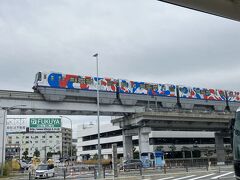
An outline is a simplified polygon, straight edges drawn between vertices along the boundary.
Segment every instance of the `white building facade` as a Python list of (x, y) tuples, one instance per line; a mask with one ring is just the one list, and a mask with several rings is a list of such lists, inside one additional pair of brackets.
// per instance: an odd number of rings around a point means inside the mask
[(62, 156), (70, 154), (69, 153), (69, 151), (72, 144), (71, 139), (72, 141), (72, 131), (70, 128), (66, 128), (62, 127), (61, 131), (55, 132), (48, 131), (44, 132), (15, 132), (17, 133), (12, 132), (7, 134), (7, 140), (6, 145), (9, 146), (12, 144), (19, 145), (20, 149), (19, 155), (21, 160), (23, 156), (23, 152), (28, 151), (28, 157), (33, 157), (35, 150), (38, 150), (40, 153), (40, 157), (43, 161), (46, 157), (48, 152), (51, 153), (55, 153), (59, 152)]
[[(213, 148), (215, 147), (215, 137), (214, 132), (208, 132), (200, 131), (202, 132), (180, 131), (151, 131), (149, 135), (149, 148), (151, 152), (155, 151), (156, 147), (161, 146), (163, 151), (167, 152), (171, 151), (171, 146), (174, 146), (176, 148), (175, 151), (182, 151), (183, 148), (192, 148), (195, 146), (202, 148), (206, 147)], [(112, 144), (117, 144), (117, 148), (118, 158), (123, 157), (123, 140), (122, 129), (116, 126), (109, 124), (105, 124), (100, 127), (100, 138), (101, 136), (100, 142), (102, 150), (101, 153), (104, 159), (112, 159)], [(97, 138), (97, 125), (92, 125), (87, 127), (85, 126), (79, 126), (79, 130), (77, 148), (77, 160), (80, 161), (87, 159), (93, 156), (98, 153), (96, 148), (98, 143)], [(138, 140), (138, 136), (133, 136), (132, 139), (133, 143), (133, 147), (137, 150), (139, 150), (138, 146), (139, 144)], [(225, 138), (225, 144), (229, 144), (229, 139)]]

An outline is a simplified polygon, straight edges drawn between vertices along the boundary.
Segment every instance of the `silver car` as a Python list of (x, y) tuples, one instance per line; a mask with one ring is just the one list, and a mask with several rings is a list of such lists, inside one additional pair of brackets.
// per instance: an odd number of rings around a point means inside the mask
[(43, 178), (54, 177), (55, 175), (54, 166), (52, 163), (51, 165), (45, 164), (40, 164), (37, 168), (35, 174), (35, 179), (39, 178)]
[(131, 159), (124, 161), (122, 165), (122, 167), (119, 167), (125, 171), (126, 170), (133, 169), (137, 169), (142, 168), (142, 161), (138, 159)]

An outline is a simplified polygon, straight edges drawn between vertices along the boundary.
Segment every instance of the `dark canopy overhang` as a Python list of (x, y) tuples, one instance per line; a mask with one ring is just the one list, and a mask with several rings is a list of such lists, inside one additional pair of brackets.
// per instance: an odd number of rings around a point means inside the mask
[(195, 10), (211, 14), (234, 20), (239, 21), (240, 21), (240, 0), (158, 0), (161, 1), (166, 2), (172, 4), (184, 7)]

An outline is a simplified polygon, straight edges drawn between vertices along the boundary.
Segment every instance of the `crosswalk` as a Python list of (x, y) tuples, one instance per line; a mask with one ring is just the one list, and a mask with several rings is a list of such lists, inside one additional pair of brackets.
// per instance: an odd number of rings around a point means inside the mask
[(212, 180), (217, 179), (215, 180), (227, 178), (232, 179), (234, 179), (235, 175), (234, 177), (234, 172), (230, 171), (232, 172), (229, 172), (215, 173), (196, 175), (197, 174), (185, 175), (178, 175), (172, 176), (172, 175), (168, 177), (156, 178), (157, 177), (153, 178), (147, 178), (143, 180)]

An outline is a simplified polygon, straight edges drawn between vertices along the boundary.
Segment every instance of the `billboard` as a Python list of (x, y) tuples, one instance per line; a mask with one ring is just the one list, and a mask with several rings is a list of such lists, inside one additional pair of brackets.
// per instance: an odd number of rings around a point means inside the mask
[(32, 131), (61, 131), (61, 118), (30, 118), (29, 125), (29, 130)]
[(7, 118), (6, 123), (6, 131), (7, 133), (16, 132), (26, 132), (26, 128), (28, 127), (28, 119), (26, 118)]

